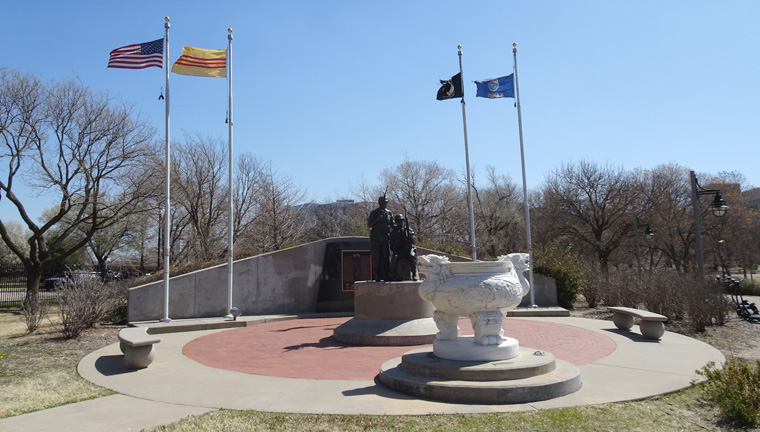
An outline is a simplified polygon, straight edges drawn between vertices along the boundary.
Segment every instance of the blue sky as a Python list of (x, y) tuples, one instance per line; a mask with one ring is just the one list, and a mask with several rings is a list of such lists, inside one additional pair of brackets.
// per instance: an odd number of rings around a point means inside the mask
[[(517, 114), (512, 100), (475, 99), (475, 81), (513, 72), (512, 41), (518, 44), (518, 61), (528, 187), (538, 188), (548, 173), (564, 163), (585, 159), (630, 169), (675, 162), (699, 172), (741, 171), (753, 185), (760, 185), (757, 150), (760, 139), (760, 24), (760, 2), (754, 1), (532, 1), (256, 1), (21, 2), (4, 0), (0, 38), (4, 41), (0, 65), (56, 80), (78, 77), (84, 84), (135, 104), (137, 110), (163, 133), (164, 104), (157, 99), (165, 80), (163, 69), (125, 70), (106, 68), (109, 52), (116, 47), (162, 38), (164, 17), (171, 16), (169, 61), (176, 61), (184, 45), (213, 49), (227, 48), (227, 27), (234, 29), (232, 51), (235, 153), (248, 152), (271, 164), (282, 175), (289, 176), (317, 202), (351, 197), (348, 189), (363, 177), (369, 184), (378, 184), (378, 172), (407, 160), (433, 160), (462, 174), (465, 168), (462, 116), (459, 100), (435, 101), (439, 81), (458, 72), (457, 44), (462, 44), (471, 168), (482, 181), (488, 164), (521, 183)], [(171, 138), (181, 140), (183, 131), (226, 139), (227, 80), (171, 74)], [(11, 218), (13, 210), (0, 202), (0, 219)]]

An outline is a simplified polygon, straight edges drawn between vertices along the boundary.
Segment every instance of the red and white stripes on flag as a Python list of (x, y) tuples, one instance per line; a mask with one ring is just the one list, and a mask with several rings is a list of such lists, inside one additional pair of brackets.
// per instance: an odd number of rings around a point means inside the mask
[(140, 69), (150, 67), (163, 67), (163, 51), (164, 39), (163, 38), (149, 42), (129, 45), (115, 49), (111, 51), (108, 64), (108, 68)]

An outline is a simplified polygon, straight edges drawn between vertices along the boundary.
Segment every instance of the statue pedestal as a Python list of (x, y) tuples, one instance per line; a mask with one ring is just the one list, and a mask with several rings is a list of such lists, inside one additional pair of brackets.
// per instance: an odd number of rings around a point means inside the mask
[(354, 301), (355, 317), (333, 330), (333, 337), (342, 342), (360, 345), (404, 346), (428, 344), (434, 341), (438, 330), (432, 318), (434, 308), (431, 303), (422, 299), (418, 293), (420, 281), (387, 282), (364, 281), (354, 283)]

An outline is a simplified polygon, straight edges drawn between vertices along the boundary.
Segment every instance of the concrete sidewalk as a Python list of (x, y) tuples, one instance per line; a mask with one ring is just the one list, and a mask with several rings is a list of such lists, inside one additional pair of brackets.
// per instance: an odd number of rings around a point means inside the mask
[[(537, 341), (562, 339), (563, 334), (587, 334), (586, 338), (574, 339), (570, 345), (579, 350), (594, 350), (599, 341), (609, 339), (614, 345), (604, 356), (579, 366), (583, 386), (578, 392), (557, 399), (517, 405), (476, 405), (450, 404), (417, 399), (387, 389), (371, 379), (361, 380), (290, 378), (243, 373), (204, 365), (187, 357), (183, 352), (185, 345), (204, 337), (203, 343), (212, 343), (217, 336), (223, 334), (226, 345), (237, 336), (246, 337), (242, 329), (207, 329), (224, 325), (212, 319), (192, 324), (206, 330), (160, 334), (156, 360), (147, 369), (133, 370), (126, 368), (117, 343), (89, 354), (79, 364), (79, 373), (87, 380), (115, 391), (116, 395), (0, 420), (0, 431), (90, 431), (135, 430), (170, 423), (185, 417), (223, 408), (228, 409), (310, 413), (406, 415), (499, 412), (544, 409), (639, 399), (688, 387), (697, 376), (695, 371), (711, 361), (721, 362), (725, 359), (717, 349), (688, 337), (668, 332), (658, 341), (645, 340), (634, 326), (633, 332), (621, 332), (609, 321), (564, 317), (534, 317), (530, 318), (510, 318), (527, 327), (536, 322)], [(271, 332), (275, 334), (307, 328), (305, 319), (283, 324)], [(253, 317), (249, 320), (277, 322), (283, 317)], [(170, 324), (182, 330), (182, 323), (176, 321)], [(293, 360), (298, 358), (298, 349), (292, 349)], [(559, 359), (563, 352), (551, 352)], [(166, 324), (150, 324), (161, 327), (166, 331)], [(303, 340), (305, 347), (314, 341)], [(342, 353), (352, 355), (347, 347)]]

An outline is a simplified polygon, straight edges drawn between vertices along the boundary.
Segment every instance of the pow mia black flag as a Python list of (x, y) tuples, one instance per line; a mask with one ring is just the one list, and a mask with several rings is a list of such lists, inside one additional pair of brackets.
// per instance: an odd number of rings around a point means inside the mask
[(440, 80), (441, 86), (437, 93), (437, 100), (445, 100), (455, 98), (459, 98), (463, 97), (462, 83), (461, 72), (451, 77), (452, 78), (448, 80)]

